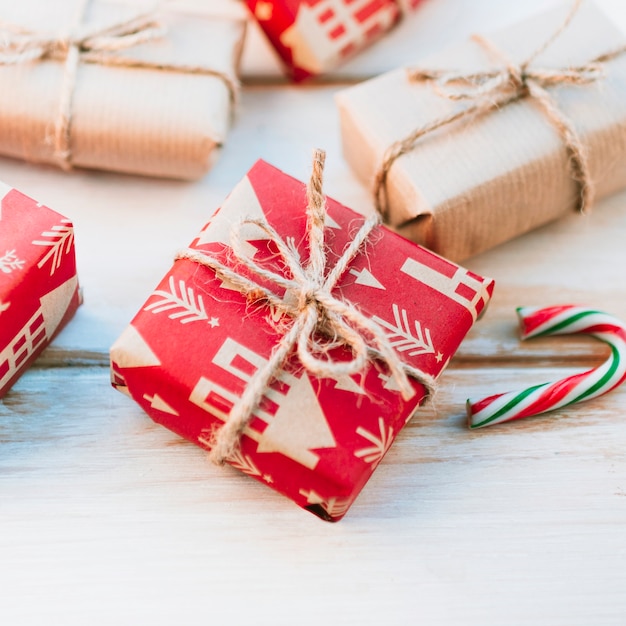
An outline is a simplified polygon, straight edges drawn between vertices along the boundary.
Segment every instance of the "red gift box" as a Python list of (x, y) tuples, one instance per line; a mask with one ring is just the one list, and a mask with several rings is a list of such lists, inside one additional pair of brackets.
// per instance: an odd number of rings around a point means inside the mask
[(371, 43), (391, 28), (401, 16), (397, 0), (246, 0), (248, 6), (268, 38), (282, 59), (293, 78), (299, 80), (327, 71)]
[(80, 301), (75, 259), (73, 227), (69, 220), (16, 190), (0, 183), (0, 397), (5, 394), (22, 373), (37, 357), (75, 313)]
[[(209, 450), (215, 429), (229, 419), (229, 412), (286, 332), (281, 312), (263, 302), (250, 303), (229, 281), (218, 278), (213, 270), (188, 259), (179, 258), (111, 349), (113, 385), (133, 398), (157, 422)], [(340, 520), (425, 395), (425, 389), (417, 380), (411, 379), (412, 397), (404, 401), (385, 363), (370, 360), (359, 374), (320, 378), (306, 372), (293, 352), (272, 384), (268, 388), (243, 435), (236, 455), (228, 460), (232, 465), (275, 489), (324, 519)], [(494, 284), (377, 225), (331, 291), (335, 296), (356, 306), (366, 317), (377, 322), (402, 361), (434, 377), (440, 374), (491, 297)], [(236, 187), (189, 248), (228, 259), (230, 226), (243, 216), (266, 220), (305, 262), (308, 258), (305, 185), (260, 160)], [(332, 199), (327, 198), (326, 247), (331, 268), (365, 219)], [(248, 224), (242, 231), (244, 246), (255, 261), (277, 272), (287, 272), (277, 259), (276, 245), (257, 227)], [(351, 358), (347, 348), (334, 348), (338, 360)]]

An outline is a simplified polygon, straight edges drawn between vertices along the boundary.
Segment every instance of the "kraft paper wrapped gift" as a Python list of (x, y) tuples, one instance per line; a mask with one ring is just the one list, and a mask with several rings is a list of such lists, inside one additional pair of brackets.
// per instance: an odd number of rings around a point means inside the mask
[[(570, 170), (571, 153), (567, 149), (562, 135), (535, 98), (527, 96), (478, 116), (464, 118), (422, 136), (408, 152), (395, 160), (388, 170), (386, 212), (386, 221), (404, 236), (458, 262), (576, 210), (580, 189)], [(363, 182), (373, 187), (387, 150), (419, 129), (473, 105), (475, 101), (453, 101), (444, 96), (469, 85), (443, 85), (430, 81), (412, 81), (404, 67), (338, 93), (344, 156)], [(545, 88), (560, 114), (569, 119), (587, 154), (590, 179), (599, 198), (622, 188), (626, 182), (626, 54), (621, 54), (582, 73), (584, 78), (595, 73), (594, 79), (584, 84), (556, 84)], [(568, 2), (549, 12), (486, 37), (486, 47), (473, 39), (411, 66), (428, 71), (450, 72), (467, 75), (503, 68), (507, 62), (524, 63), (564, 24), (572, 5)], [(585, 1), (568, 26), (524, 69), (540, 72), (545, 69), (561, 74), (625, 45), (626, 39), (597, 7)], [(498, 98), (498, 94), (489, 93), (486, 98)]]
[(57, 2), (0, 0), (0, 154), (34, 162), (51, 163), (63, 167), (93, 168), (153, 176), (192, 179), (202, 176), (209, 168), (228, 132), (236, 86), (236, 76), (245, 26), (243, 21), (172, 12), (139, 13), (137, 6), (82, 0)]
[(72, 225), (69, 220), (16, 190), (0, 182), (0, 398), (4, 395), (24, 371), (37, 357), (75, 313), (80, 301), (74, 250), (74, 237)]
[(281, 58), (289, 74), (297, 81), (329, 71), (377, 39), (394, 25), (400, 17), (399, 5), (394, 0), (246, 0), (250, 10)]
[[(218, 279), (214, 271), (187, 258), (179, 258), (111, 349), (113, 386), (132, 397), (152, 419), (208, 450), (215, 430), (229, 420), (232, 408), (270, 358), (287, 331), (285, 314), (264, 300), (250, 301), (227, 280)], [(240, 448), (228, 461), (235, 467), (291, 498), (299, 505), (328, 520), (340, 520), (424, 397), (426, 389), (415, 379), (409, 379), (410, 393), (404, 400), (386, 366), (377, 359), (367, 362), (360, 372), (320, 378), (305, 370), (294, 351), (267, 390), (240, 440)], [(438, 377), (491, 297), (493, 282), (465, 270), (377, 225), (332, 289), (333, 295), (351, 304), (379, 325), (399, 359), (433, 377)], [(292, 249), (296, 246), (303, 265), (309, 257), (306, 233), (306, 186), (260, 160), (238, 185), (193, 242), (190, 249), (229, 258), (229, 230), (242, 217), (266, 220)], [(325, 230), (328, 274), (365, 219), (331, 199), (327, 199), (328, 216)], [(277, 242), (268, 240), (267, 232), (248, 225), (242, 232), (244, 251), (265, 268), (289, 276), (289, 272), (277, 258)], [(351, 350), (341, 346), (332, 352), (339, 361), (351, 358)]]

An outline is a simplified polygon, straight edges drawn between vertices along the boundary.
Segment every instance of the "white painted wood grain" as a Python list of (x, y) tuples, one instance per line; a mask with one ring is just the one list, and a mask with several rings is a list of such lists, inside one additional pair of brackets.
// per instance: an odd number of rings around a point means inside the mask
[(547, 369), (521, 374), (517, 369), (448, 370), (436, 409), (422, 409), (402, 434), (346, 518), (336, 525), (322, 522), (260, 484), (228, 468), (222, 471), (208, 464), (203, 452), (153, 423), (124, 396), (109, 391), (106, 368), (73, 368), (70, 385), (66, 369), (31, 369), (0, 408), (0, 517), (1, 521), (0, 618), (5, 624), (133, 624), (138, 623), (329, 624), (621, 624), (626, 616), (626, 532), (626, 424), (617, 415), (626, 398), (626, 389), (589, 405), (548, 417), (471, 433), (463, 427), (464, 397), (542, 377), (572, 373), (570, 369)]

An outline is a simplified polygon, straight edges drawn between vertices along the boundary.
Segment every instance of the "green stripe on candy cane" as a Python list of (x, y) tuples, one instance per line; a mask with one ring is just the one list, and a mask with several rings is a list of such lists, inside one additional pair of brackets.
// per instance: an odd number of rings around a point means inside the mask
[(626, 381), (626, 326), (619, 320), (603, 312), (571, 305), (544, 308), (522, 307), (516, 310), (520, 319), (521, 338), (566, 334), (589, 334), (609, 344), (612, 354), (600, 367), (553, 382), (538, 385), (519, 391), (493, 395), (476, 401), (467, 400), (468, 426), (473, 429), (540, 414), (604, 394)]

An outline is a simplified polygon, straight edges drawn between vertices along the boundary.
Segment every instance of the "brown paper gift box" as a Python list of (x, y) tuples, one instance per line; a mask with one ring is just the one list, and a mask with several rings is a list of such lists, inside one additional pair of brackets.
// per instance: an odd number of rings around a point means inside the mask
[[(232, 103), (245, 26), (244, 21), (190, 14), (160, 11), (154, 15), (165, 31), (163, 35), (147, 42), (103, 54), (105, 60), (89, 62), (83, 51), (71, 89), (69, 144), (72, 166), (125, 172), (145, 175), (189, 179), (199, 178), (209, 169), (218, 147), (223, 143), (230, 123)], [(63, 165), (55, 155), (54, 130), (60, 111), (67, 55), (56, 54), (52, 57), (16, 63), (0, 62), (0, 154), (35, 162)], [(61, 37), (83, 32), (92, 28), (120, 23), (138, 14), (138, 7), (95, 1), (88, 3), (84, 15), (79, 17), (85, 2), (73, 0), (58, 2), (0, 0), (0, 27), (6, 24), (40, 35)], [(109, 64), (107, 54), (130, 65)], [(0, 35), (0, 57), (3, 51), (4, 30)]]
[[(569, 213), (576, 209), (578, 188), (568, 169), (568, 154), (562, 138), (537, 102), (524, 98), (481, 116), (451, 124), (421, 138), (414, 149), (396, 160), (389, 171), (387, 186), (389, 222), (399, 233), (457, 262)], [(467, 104), (452, 101), (437, 94), (431, 83), (408, 81), (406, 69), (399, 69), (342, 91), (337, 94), (344, 154), (352, 168), (366, 184), (372, 185), (387, 148), (425, 124), (445, 116)], [(626, 185), (626, 53), (604, 64), (605, 76), (587, 85), (560, 85), (547, 89), (561, 112), (571, 120), (588, 153), (591, 176), (598, 198), (609, 194)], [(585, 63), (624, 44), (626, 39), (593, 4), (586, 2), (555, 41), (534, 60), (531, 67), (564, 68)], [(568, 3), (539, 16), (489, 36), (489, 41), (516, 63), (524, 61), (563, 24), (573, 4)], [(420, 68), (474, 72), (492, 68), (497, 61), (473, 40), (418, 63)]]

